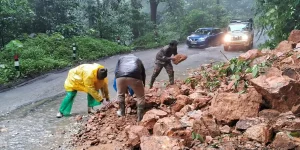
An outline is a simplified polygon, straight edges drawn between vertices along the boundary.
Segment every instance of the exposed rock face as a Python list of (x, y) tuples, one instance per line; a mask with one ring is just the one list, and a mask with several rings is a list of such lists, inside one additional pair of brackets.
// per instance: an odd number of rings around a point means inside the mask
[(267, 73), (267, 74), (259, 76), (260, 77), (251, 80), (252, 84), (255, 86), (256, 90), (260, 92), (270, 105), (272, 109), (275, 109), (281, 112), (286, 112), (291, 110), (293, 106), (297, 105), (300, 103), (299, 98), (300, 98), (300, 94), (299, 90), (300, 88), (300, 84), (294, 80), (285, 75), (281, 75), (282, 73), (279, 69), (275, 68), (271, 68)]
[(225, 92), (217, 94), (212, 101), (212, 103), (210, 107), (210, 113), (215, 116), (218, 121), (221, 121), (225, 123), (230, 123), (235, 120), (237, 120), (248, 117), (257, 117), (262, 101), (262, 97), (255, 89), (251, 88), (249, 88), (248, 92), (244, 94), (234, 93), (227, 93)]

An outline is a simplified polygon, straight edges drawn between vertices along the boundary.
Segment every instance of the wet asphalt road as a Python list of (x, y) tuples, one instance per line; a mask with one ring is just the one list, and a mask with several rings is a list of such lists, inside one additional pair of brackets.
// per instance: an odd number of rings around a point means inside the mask
[[(75, 121), (74, 117), (77, 114), (87, 115), (87, 105), (86, 94), (79, 92), (77, 95), (74, 103), (72, 112), (73, 116), (59, 119), (55, 118), (59, 106), (64, 94), (64, 89), (63, 84), (68, 72), (66, 71), (57, 73), (52, 73), (39, 79), (20, 87), (1, 93), (0, 94), (0, 149), (15, 150), (20, 149), (34, 149), (38, 150), (43, 149), (66, 149), (64, 142), (70, 141), (70, 131), (73, 131)], [(236, 51), (224, 52), (222, 46), (203, 49), (194, 48), (188, 49), (186, 45), (178, 45), (178, 53), (184, 54), (188, 55), (188, 59), (180, 64), (178, 65), (174, 65), (175, 77), (177, 79), (184, 79), (187, 77), (186, 70), (190, 68), (195, 68), (203, 64), (209, 63), (213, 61), (227, 61), (220, 51), (220, 50), (229, 58), (237, 57), (242, 51)], [(153, 71), (155, 56), (159, 49), (153, 49), (145, 51), (132, 52), (142, 60), (145, 66), (147, 77), (147, 82), (150, 79)], [(109, 88), (111, 99), (114, 99), (116, 93), (113, 89), (112, 85), (114, 76), (114, 68), (118, 58), (122, 55), (117, 55), (97, 62), (108, 68), (109, 72), (108, 76), (110, 84)], [(163, 69), (156, 81), (166, 80), (169, 78)], [(264, 37), (260, 42), (265, 41)]]

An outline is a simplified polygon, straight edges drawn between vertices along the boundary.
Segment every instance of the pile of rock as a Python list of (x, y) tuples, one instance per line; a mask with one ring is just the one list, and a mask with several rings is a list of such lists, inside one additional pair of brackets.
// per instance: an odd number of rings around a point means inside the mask
[[(112, 147), (122, 149), (130, 149), (139, 147), (143, 150), (172, 149), (172, 150), (191, 149), (261, 149), (265, 148), (274, 149), (291, 149), (300, 148), (300, 119), (298, 116), (300, 112), (300, 53), (296, 47), (300, 47), (300, 31), (293, 31), (290, 36), (288, 41), (281, 42), (275, 50), (260, 51), (256, 50), (251, 50), (239, 57), (240, 60), (245, 60), (250, 61), (252, 66), (269, 61), (273, 63), (265, 71), (255, 78), (250, 74), (243, 74), (243, 82), (238, 82), (237, 89), (233, 90), (233, 85), (235, 81), (228, 78), (218, 76), (211, 65), (204, 65), (197, 70), (193, 70), (189, 82), (176, 81), (176, 84), (163, 88), (157, 83), (152, 90), (146, 89), (146, 105), (147, 111), (144, 116), (143, 120), (139, 123), (136, 122), (136, 108), (134, 98), (127, 98), (126, 102), (127, 110), (127, 116), (118, 118), (115, 112), (118, 108), (117, 104), (105, 112), (100, 112), (90, 117), (81, 131), (75, 137), (75, 144), (78, 146), (85, 145), (86, 147), (101, 146), (112, 144)], [(217, 78), (221, 85), (213, 88), (209, 88), (204, 85), (207, 79), (200, 72), (204, 70), (210, 70), (205, 74), (211, 78)], [(249, 84), (245, 90), (244, 86), (246, 82)]]

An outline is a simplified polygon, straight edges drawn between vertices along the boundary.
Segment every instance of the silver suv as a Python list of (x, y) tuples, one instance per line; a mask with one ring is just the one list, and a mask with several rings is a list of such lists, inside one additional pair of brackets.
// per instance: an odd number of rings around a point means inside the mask
[(231, 47), (240, 46), (238, 47), (243, 47), (247, 50), (252, 49), (253, 45), (254, 32), (253, 27), (253, 21), (254, 20), (250, 19), (246, 21), (238, 20), (232, 20), (228, 26), (226, 35), (224, 37), (224, 50), (226, 51), (230, 49)]

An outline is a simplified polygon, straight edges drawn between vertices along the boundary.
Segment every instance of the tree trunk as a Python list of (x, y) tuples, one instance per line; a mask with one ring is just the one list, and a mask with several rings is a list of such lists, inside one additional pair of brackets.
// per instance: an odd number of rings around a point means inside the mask
[(155, 25), (157, 21), (157, 9), (159, 2), (158, 0), (150, 0), (150, 6), (151, 16), (151, 20)]

